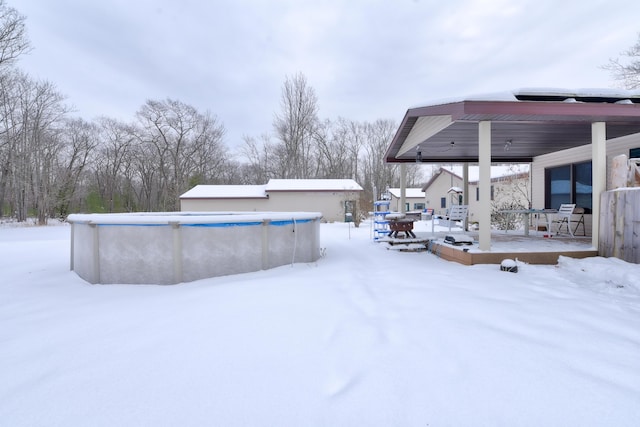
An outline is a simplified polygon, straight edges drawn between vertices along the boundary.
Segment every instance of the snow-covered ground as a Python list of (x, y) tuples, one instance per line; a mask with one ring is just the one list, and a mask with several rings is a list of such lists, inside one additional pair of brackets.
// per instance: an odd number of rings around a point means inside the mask
[(464, 266), (437, 258), (433, 253), (391, 251), (372, 241), (368, 223), (357, 229), (345, 223), (321, 225), (323, 256), (318, 262), (170, 286), (140, 285), (89, 285), (69, 270), (69, 226), (0, 228), (0, 426), (582, 426), (640, 426), (640, 266), (613, 259), (595, 258), (580, 260), (562, 258), (557, 266), (519, 265), (518, 273), (501, 272), (497, 265)]

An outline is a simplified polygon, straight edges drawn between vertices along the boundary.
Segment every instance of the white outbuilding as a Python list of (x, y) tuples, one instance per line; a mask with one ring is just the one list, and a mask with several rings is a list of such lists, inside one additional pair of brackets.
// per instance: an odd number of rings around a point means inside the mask
[(181, 211), (213, 212), (246, 211), (281, 212), (322, 212), (323, 220), (328, 222), (345, 221), (355, 210), (363, 188), (352, 179), (271, 179), (266, 185), (198, 185), (180, 196)]

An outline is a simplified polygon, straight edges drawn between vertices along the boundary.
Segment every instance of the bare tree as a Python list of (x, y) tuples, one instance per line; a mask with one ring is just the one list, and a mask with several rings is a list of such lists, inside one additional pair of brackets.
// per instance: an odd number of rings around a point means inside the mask
[(131, 126), (118, 120), (103, 117), (98, 119), (99, 146), (97, 150), (94, 172), (98, 191), (103, 202), (107, 204), (105, 211), (112, 212), (123, 209), (116, 209), (116, 202), (123, 197), (125, 182), (131, 183), (131, 176), (128, 171), (132, 155), (132, 146), (135, 140), (135, 136)]
[[(393, 121), (380, 119), (372, 123), (367, 123), (364, 125), (365, 129), (366, 139), (364, 146), (365, 153), (364, 166), (361, 177), (361, 183), (367, 192), (375, 188), (378, 193), (382, 191), (388, 186), (398, 186), (400, 181), (399, 168), (396, 164), (387, 164), (384, 160), (384, 155), (389, 144), (395, 132), (396, 126)], [(379, 195), (370, 193), (372, 197), (371, 202), (376, 199)]]
[(356, 143), (356, 150), (354, 151), (354, 141), (358, 141), (360, 135), (353, 130), (358, 129), (357, 124), (340, 117), (337, 121), (333, 122), (326, 120), (318, 126), (315, 139), (315, 145), (317, 153), (317, 163), (318, 167), (316, 175), (319, 178), (355, 178), (357, 170), (354, 166), (357, 162), (358, 154), (358, 148)]
[(14, 174), (16, 165), (17, 145), (24, 130), (22, 126), (20, 110), (19, 81), (23, 76), (18, 73), (0, 73), (0, 217), (9, 211), (15, 213), (15, 207), (13, 203), (13, 199), (10, 195), (13, 191), (12, 185), (15, 180)]
[(276, 157), (275, 148), (268, 134), (262, 134), (259, 141), (252, 137), (244, 136), (244, 143), (241, 149), (241, 154), (246, 161), (242, 181), (243, 184), (261, 184), (265, 183), (271, 178), (276, 176), (274, 171), (276, 168), (273, 163)]
[(36, 82), (23, 73), (12, 71), (2, 75), (2, 145), (0, 157), (2, 161), (2, 176), (0, 180), (0, 187), (3, 205), (8, 201), (11, 211), (19, 221), (25, 221), (30, 209), (37, 211), (39, 223), (44, 223), (53, 210), (54, 200), (54, 172), (58, 156), (60, 123), (67, 110), (62, 103), (63, 98), (51, 83), (44, 81)]
[(55, 213), (64, 218), (70, 213), (72, 204), (79, 205), (75, 197), (82, 177), (89, 163), (90, 156), (97, 145), (97, 129), (95, 125), (80, 119), (71, 119), (66, 121), (61, 134), (61, 145), (57, 162), (57, 170), (54, 177), (57, 196), (55, 200)]
[(295, 76), (286, 78), (282, 93), (280, 114), (276, 114), (273, 125), (277, 136), (280, 141), (281, 147), (277, 150), (280, 158), (280, 167), (277, 172), (280, 178), (310, 178), (313, 170), (311, 157), (313, 137), (318, 122), (317, 111), (317, 97), (314, 90), (307, 83), (306, 77), (301, 73)]
[(608, 64), (602, 67), (610, 71), (615, 80), (619, 81), (626, 89), (636, 89), (640, 88), (640, 33), (639, 33), (637, 42), (630, 48), (622, 53), (622, 56), (627, 58), (625, 59), (616, 58), (614, 59), (610, 59)]
[(61, 148), (60, 127), (64, 117), (68, 110), (63, 103), (64, 98), (56, 89), (54, 85), (48, 82), (37, 82), (32, 85), (30, 96), (22, 99), (27, 103), (25, 111), (28, 113), (25, 117), (28, 130), (26, 134), (26, 141), (30, 154), (30, 165), (29, 163), (31, 189), (39, 224), (46, 224), (48, 218), (53, 212), (55, 204), (55, 193), (54, 170)]
[[(216, 173), (226, 162), (228, 155), (222, 141), (225, 131), (224, 127), (215, 117), (208, 113), (200, 113), (193, 107), (178, 101), (169, 99), (162, 101), (150, 100), (136, 113), (139, 125), (137, 136), (143, 146), (138, 154), (142, 154), (137, 163), (143, 175), (143, 186), (146, 192), (146, 201), (149, 209), (172, 210), (179, 210), (179, 195), (195, 183), (215, 179)], [(151, 203), (155, 199), (157, 203)]]
[(22, 54), (30, 51), (30, 43), (27, 36), (25, 25), (25, 17), (19, 14), (15, 9), (8, 6), (4, 0), (0, 0), (0, 67), (14, 63), (17, 58)]

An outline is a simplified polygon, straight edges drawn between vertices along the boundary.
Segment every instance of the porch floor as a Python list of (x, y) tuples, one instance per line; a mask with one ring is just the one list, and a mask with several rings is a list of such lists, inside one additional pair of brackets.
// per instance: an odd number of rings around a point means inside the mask
[[(415, 239), (383, 239), (396, 250), (404, 241), (417, 241), (422, 242), (428, 251), (446, 260), (458, 262), (465, 265), (482, 264), (499, 264), (505, 259), (516, 259), (525, 263), (555, 265), (560, 255), (575, 258), (583, 258), (597, 256), (599, 252), (592, 245), (591, 237), (577, 236), (573, 237), (567, 234), (555, 235), (551, 237), (543, 237), (543, 232), (538, 233), (532, 232), (527, 237), (522, 230), (508, 231), (492, 231), (491, 240), (491, 248), (488, 252), (480, 250), (478, 246), (478, 231), (465, 232), (459, 228), (450, 230), (436, 226), (432, 234), (430, 221), (415, 221), (414, 226)], [(444, 237), (451, 234), (460, 234), (473, 237), (474, 242), (470, 245), (453, 245), (445, 242)], [(412, 243), (414, 249), (416, 243)]]

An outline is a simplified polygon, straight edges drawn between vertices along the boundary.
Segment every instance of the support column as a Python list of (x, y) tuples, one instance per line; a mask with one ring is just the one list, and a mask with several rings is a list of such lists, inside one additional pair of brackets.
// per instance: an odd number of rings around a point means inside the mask
[(491, 183), (490, 179), (491, 163), (491, 121), (479, 121), (479, 180), (478, 184), (479, 192), (479, 250), (489, 251), (491, 248), (491, 202), (490, 198), (491, 194)]
[(606, 192), (606, 180), (607, 176), (606, 169), (606, 122), (594, 122), (592, 125), (592, 246), (597, 249), (599, 245), (599, 222), (601, 210), (600, 202), (602, 193)]
[[(463, 205), (469, 206), (469, 164), (464, 162), (463, 167)], [(465, 231), (468, 231), (468, 214), (463, 221), (463, 227)]]
[(401, 190), (400, 199), (400, 205), (399, 213), (406, 213), (406, 166), (403, 162), (400, 165), (400, 192)]

